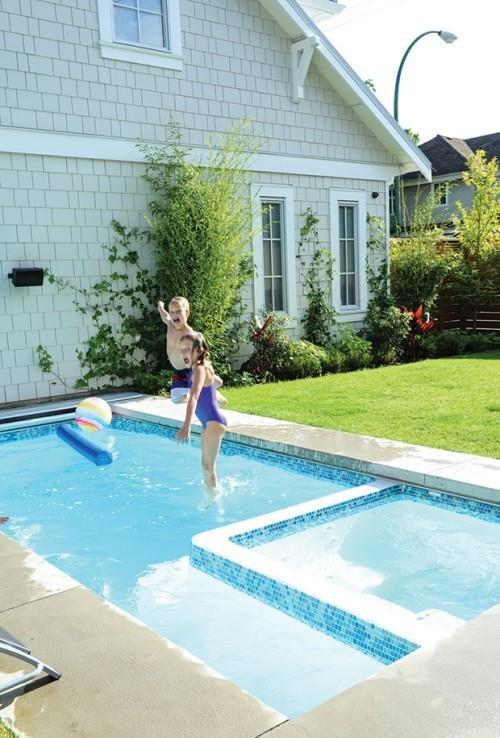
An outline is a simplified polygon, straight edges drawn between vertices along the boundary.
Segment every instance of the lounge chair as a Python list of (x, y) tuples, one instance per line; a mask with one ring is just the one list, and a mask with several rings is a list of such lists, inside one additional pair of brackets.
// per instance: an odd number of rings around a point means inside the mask
[(30, 650), (18, 643), (0, 637), (0, 653), (2, 653), (19, 659), (35, 666), (36, 668), (29, 672), (18, 675), (12, 678), (0, 683), (0, 694), (20, 686), (28, 684), (38, 677), (42, 672), (46, 672), (52, 679), (56, 680), (60, 678), (61, 674), (43, 662), (31, 655)]

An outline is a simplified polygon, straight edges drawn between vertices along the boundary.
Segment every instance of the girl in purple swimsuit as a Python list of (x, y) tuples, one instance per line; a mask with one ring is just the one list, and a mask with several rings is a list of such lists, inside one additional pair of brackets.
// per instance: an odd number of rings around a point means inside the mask
[(202, 463), (206, 490), (214, 496), (218, 488), (218, 483), (216, 473), (216, 461), (220, 448), (221, 442), (227, 426), (227, 420), (218, 408), (216, 393), (217, 388), (222, 385), (222, 381), (215, 373), (209, 359), (208, 347), (202, 333), (184, 335), (180, 342), (180, 352), (186, 367), (191, 367), (190, 386), (190, 392), (186, 410), (186, 417), (183, 425), (176, 435), (176, 441), (183, 442), (189, 440), (192, 421), (195, 414), (202, 424), (203, 430), (201, 434), (202, 456)]

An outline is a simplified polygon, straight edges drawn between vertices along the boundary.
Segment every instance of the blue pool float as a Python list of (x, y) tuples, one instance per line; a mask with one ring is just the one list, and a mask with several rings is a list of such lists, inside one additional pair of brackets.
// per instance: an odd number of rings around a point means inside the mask
[(64, 441), (78, 452), (96, 465), (101, 466), (107, 465), (112, 463), (113, 459), (111, 452), (103, 448), (79, 431), (75, 429), (69, 424), (66, 423), (59, 426), (57, 430), (57, 434), (60, 439)]

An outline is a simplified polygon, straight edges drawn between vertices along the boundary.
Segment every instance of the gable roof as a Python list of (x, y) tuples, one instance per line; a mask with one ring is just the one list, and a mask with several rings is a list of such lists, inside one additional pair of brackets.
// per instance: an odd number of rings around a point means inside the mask
[[(420, 148), (432, 164), (432, 176), (461, 173), (467, 169), (467, 159), (479, 149), (485, 150), (487, 159), (497, 157), (500, 161), (500, 132), (465, 139), (453, 138), (439, 134), (432, 139), (421, 144)], [(419, 177), (419, 172), (415, 171), (405, 175), (405, 179), (413, 179)]]
[(413, 142), (367, 86), (339, 53), (296, 0), (259, 0), (265, 9), (294, 41), (314, 36), (318, 42), (314, 52), (314, 61), (317, 68), (350, 106), (367, 127), (395, 158), (401, 174), (416, 170), (430, 182), (431, 176), (431, 166), (426, 156)]

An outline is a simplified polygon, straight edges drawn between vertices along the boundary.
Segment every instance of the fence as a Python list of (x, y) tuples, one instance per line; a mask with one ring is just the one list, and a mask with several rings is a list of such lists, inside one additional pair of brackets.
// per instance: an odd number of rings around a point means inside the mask
[[(448, 302), (445, 298), (441, 298), (438, 302), (436, 313), (436, 326), (437, 330), (447, 330), (451, 329), (470, 330), (474, 330), (474, 309), (470, 306), (452, 303)], [(475, 323), (476, 330), (479, 332), (494, 332), (500, 335), (500, 301), (487, 305), (479, 305), (476, 310)]]

